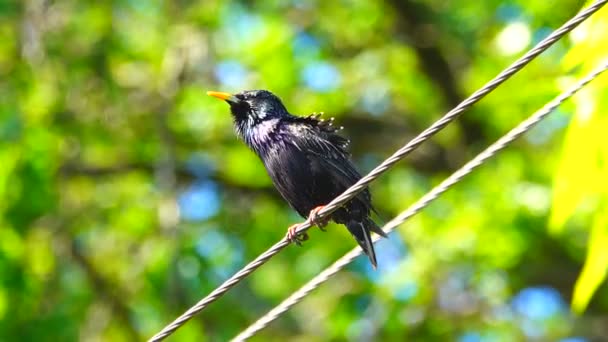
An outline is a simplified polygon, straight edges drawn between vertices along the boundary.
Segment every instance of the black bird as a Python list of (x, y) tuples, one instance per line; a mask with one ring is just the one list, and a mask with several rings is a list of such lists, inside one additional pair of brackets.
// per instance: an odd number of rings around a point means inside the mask
[[(349, 141), (336, 133), (340, 128), (333, 127), (333, 120), (322, 120), (315, 114), (304, 117), (291, 115), (278, 97), (266, 90), (252, 90), (234, 94), (210, 91), (206, 94), (226, 101), (230, 106), (237, 134), (261, 159), (275, 186), (286, 201), (303, 217), (310, 215), (312, 221), (321, 228), (327, 223), (316, 220), (317, 211), (362, 178), (350, 160), (347, 148)], [(387, 236), (370, 217), (370, 211), (374, 210), (371, 203), (371, 196), (367, 188), (341, 208), (332, 213), (330, 218), (336, 222), (345, 225), (369, 258), (374, 269), (377, 265), (375, 253), (371, 238), (371, 231), (385, 237)], [(296, 224), (288, 229), (288, 239), (299, 243), (299, 237), (295, 236)]]

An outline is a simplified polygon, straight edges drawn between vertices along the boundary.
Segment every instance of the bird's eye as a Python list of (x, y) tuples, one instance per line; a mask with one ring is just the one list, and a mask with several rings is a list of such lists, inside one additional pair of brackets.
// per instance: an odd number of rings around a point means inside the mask
[(231, 104), (231, 107), (234, 113), (240, 116), (246, 116), (247, 114), (251, 109), (251, 104), (246, 101), (242, 95), (236, 95), (237, 99), (241, 101), (234, 103)]

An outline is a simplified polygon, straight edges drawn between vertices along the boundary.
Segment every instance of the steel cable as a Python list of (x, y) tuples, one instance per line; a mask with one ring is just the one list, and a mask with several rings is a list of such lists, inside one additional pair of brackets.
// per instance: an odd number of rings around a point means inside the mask
[[(396, 152), (368, 174), (318, 212), (318, 218), (323, 219), (354, 197), (374, 180), (416, 148), (454, 120), (463, 112), (520, 70), (532, 60), (606, 4), (607, 0), (598, 0), (572, 18), (558, 29), (553, 32), (507, 68), (477, 91)], [(237, 284), (289, 244), (290, 243), (285, 237), (252, 261), (164, 328), (148, 340), (154, 342), (162, 340), (174, 332), (194, 316)], [(309, 218), (298, 227), (297, 232), (301, 234), (313, 226)]]
[[(562, 103), (602, 73), (608, 69), (608, 62), (607, 62), (580, 81), (574, 86), (551, 101), (502, 137), (426, 194), (411, 206), (386, 224), (382, 229), (387, 233), (391, 232), (398, 226), (417, 213), (475, 169), (530, 129), (543, 119)], [(251, 337), (303, 299), (311, 292), (351, 262), (362, 253), (361, 248), (357, 246), (319, 274), (258, 320), (234, 338), (232, 342), (243, 341)], [(374, 236), (374, 243), (379, 240), (380, 236)]]

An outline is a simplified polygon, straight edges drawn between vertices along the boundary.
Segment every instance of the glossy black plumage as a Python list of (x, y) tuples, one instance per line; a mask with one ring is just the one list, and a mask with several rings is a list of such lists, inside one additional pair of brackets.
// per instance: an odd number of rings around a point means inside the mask
[[(332, 120), (327, 121), (320, 119), (318, 115), (303, 117), (293, 116), (286, 109), (279, 98), (266, 90), (252, 90), (233, 95), (223, 93), (209, 92), (210, 95), (226, 100), (230, 105), (237, 133), (242, 139), (262, 160), (275, 186), (286, 201), (303, 217), (307, 217), (310, 211), (317, 207), (328, 203), (362, 178), (350, 160), (347, 146), (349, 141), (337, 134), (337, 128), (332, 125)], [(368, 256), (373, 266), (376, 267), (376, 257), (370, 235), (371, 231), (386, 236), (383, 232), (369, 217), (372, 209), (370, 192), (366, 189), (343, 207), (335, 211), (331, 216), (334, 221), (345, 225)]]

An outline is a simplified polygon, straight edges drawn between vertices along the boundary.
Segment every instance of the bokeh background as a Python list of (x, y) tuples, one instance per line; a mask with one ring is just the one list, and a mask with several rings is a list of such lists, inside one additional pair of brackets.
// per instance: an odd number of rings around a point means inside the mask
[[(279, 197), (259, 161), (234, 135), (227, 105), (204, 95), (207, 90), (230, 91), (264, 88), (279, 94), (293, 114), (323, 111), (336, 119), (352, 142), (353, 160), (365, 173), (584, 7), (581, 1), (502, 0), (482, 1), (400, 0), (280, 1), (85, 1), (3, 0), (0, 7), (0, 341), (135, 341), (150, 337), (253, 258), (284, 236), (286, 227), (301, 220)], [(606, 76), (585, 89), (527, 135), (455, 187), (377, 246), (380, 268), (376, 271), (361, 257), (256, 337), (257, 341), (391, 340), (514, 341), (601, 341), (608, 337), (608, 289), (604, 281), (608, 262), (608, 82)], [(386, 222), (465, 162), (607, 57), (608, 9), (604, 9), (370, 186), (374, 202)], [(325, 234), (313, 228), (303, 248), (289, 247), (170, 337), (174, 341), (220, 341), (229, 339), (355, 245), (344, 227), (331, 225)]]

